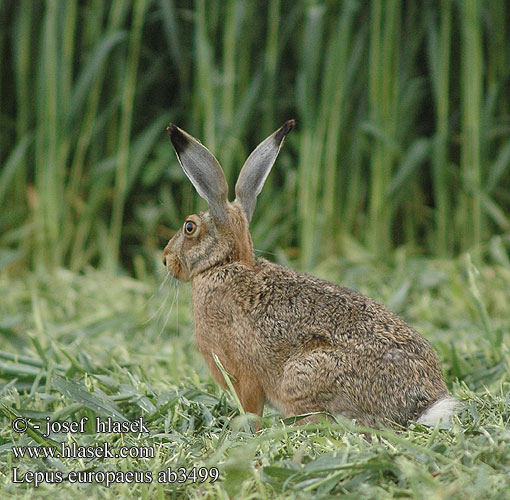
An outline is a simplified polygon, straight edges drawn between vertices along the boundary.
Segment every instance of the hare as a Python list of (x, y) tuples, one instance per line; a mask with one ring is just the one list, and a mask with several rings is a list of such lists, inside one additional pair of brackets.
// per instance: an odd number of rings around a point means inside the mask
[(235, 187), (236, 199), (230, 204), (226, 179), (216, 158), (197, 140), (173, 124), (167, 128), (181, 166), (200, 196), (207, 201), (209, 210), (188, 216), (181, 230), (177, 232), (164, 249), (163, 262), (171, 276), (183, 282), (191, 281), (196, 343), (217, 383), (225, 387), (225, 380), (214, 359), (215, 354), (229, 375), (244, 410), (261, 416), (267, 401), (286, 416), (318, 412), (355, 419), (359, 425), (371, 427), (405, 425), (411, 420), (433, 425), (452, 416), (456, 402), (449, 396), (436, 353), (426, 340), (400, 318), (383, 306), (353, 290), (304, 274), (255, 256), (249, 226), (258, 196), (275, 161), (285, 137), (294, 126), (294, 120), (290, 120), (259, 144), (243, 165)]

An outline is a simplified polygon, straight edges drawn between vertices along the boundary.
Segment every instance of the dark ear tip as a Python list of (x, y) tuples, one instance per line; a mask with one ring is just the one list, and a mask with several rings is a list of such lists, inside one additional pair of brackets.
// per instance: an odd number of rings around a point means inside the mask
[(295, 127), (296, 123), (295, 119), (291, 119), (286, 122), (285, 123), (283, 126), (284, 129), (286, 134), (289, 132)]
[(179, 129), (178, 128), (175, 124), (171, 123), (166, 127), (166, 130), (169, 134), (171, 138), (174, 134), (178, 133), (177, 134), (179, 133)]
[(167, 133), (168, 132), (173, 145), (177, 153), (181, 153), (185, 150), (189, 143), (189, 141), (183, 133), (177, 126), (172, 123), (170, 123), (166, 129)]
[(285, 122), (276, 133), (275, 138), (278, 144), (279, 144), (292, 129), (295, 125), (296, 123), (294, 119), (292, 119)]

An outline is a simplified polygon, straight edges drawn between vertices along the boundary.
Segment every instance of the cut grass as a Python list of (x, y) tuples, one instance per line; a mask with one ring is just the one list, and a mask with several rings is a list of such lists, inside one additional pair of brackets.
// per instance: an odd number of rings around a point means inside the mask
[[(329, 260), (314, 270), (317, 275), (326, 276), (378, 299), (408, 319), (437, 349), (450, 387), (464, 407), (449, 429), (431, 429), (419, 426), (401, 432), (360, 429), (349, 423), (298, 426), (285, 424), (272, 409), (266, 409), (260, 432), (253, 432), (250, 415), (241, 415), (231, 395), (213, 384), (203, 361), (193, 344), (192, 316), (189, 286), (175, 287), (161, 277), (162, 285), (149, 276), (144, 282), (91, 270), (82, 275), (60, 270), (51, 279), (29, 275), (24, 280), (0, 276), (0, 465), (0, 496), (12, 498), (184, 498), (330, 498), (335, 495), (360, 498), (504, 498), (510, 486), (510, 366), (509, 337), (510, 269), (500, 264), (474, 266), (468, 258), (451, 261), (410, 259), (404, 252), (398, 252), (390, 266), (383, 268), (361, 259)], [(29, 418), (31, 422), (44, 424), (46, 415), (59, 421), (115, 415), (118, 420), (143, 418), (151, 434), (96, 434), (90, 425), (84, 434), (42, 436), (33, 426), (28, 434), (17, 435), (9, 424), (17, 414)], [(23, 474), (28, 470), (93, 471), (152, 471), (153, 481), (149, 484), (113, 484), (108, 488), (95, 484), (42, 484), (35, 490), (28, 485), (11, 483), (13, 466)], [(50, 445), (63, 441), (96, 447), (105, 441), (116, 451), (122, 446), (152, 446), (155, 458), (62, 459), (14, 459), (12, 445)], [(157, 478), (158, 471), (193, 466), (217, 467), (222, 475), (216, 483), (159, 484)]]

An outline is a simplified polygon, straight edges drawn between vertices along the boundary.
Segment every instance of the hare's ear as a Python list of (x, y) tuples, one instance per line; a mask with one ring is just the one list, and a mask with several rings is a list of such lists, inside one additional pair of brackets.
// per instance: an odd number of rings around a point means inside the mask
[(286, 135), (288, 134), (295, 124), (295, 120), (289, 120), (281, 127), (257, 146), (247, 159), (240, 173), (235, 187), (236, 199), (242, 206), (248, 221), (250, 221), (255, 207), (257, 196), (261, 191), (265, 181), (278, 155), (281, 146)]
[(200, 196), (208, 202), (210, 212), (215, 221), (222, 223), (226, 221), (228, 217), (227, 205), (228, 193), (228, 186), (223, 172), (218, 162), (211, 152), (197, 140), (173, 124), (166, 127), (182, 168)]

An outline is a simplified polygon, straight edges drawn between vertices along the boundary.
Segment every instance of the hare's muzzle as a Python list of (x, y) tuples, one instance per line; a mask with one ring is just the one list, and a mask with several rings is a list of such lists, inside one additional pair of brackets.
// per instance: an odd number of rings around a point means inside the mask
[(165, 267), (167, 267), (167, 257), (168, 253), (166, 248), (165, 247), (162, 258), (162, 262)]
[(163, 252), (162, 260), (163, 264), (167, 269), (168, 273), (173, 277), (180, 281), (188, 282), (190, 278), (183, 265), (180, 259), (173, 248), (175, 245), (175, 241), (172, 246), (173, 238), (165, 248)]
[(172, 253), (170, 249), (170, 244), (168, 244), (164, 249), (162, 259), (163, 264), (171, 274), (175, 274), (176, 269), (175, 268), (177, 263), (175, 257)]

